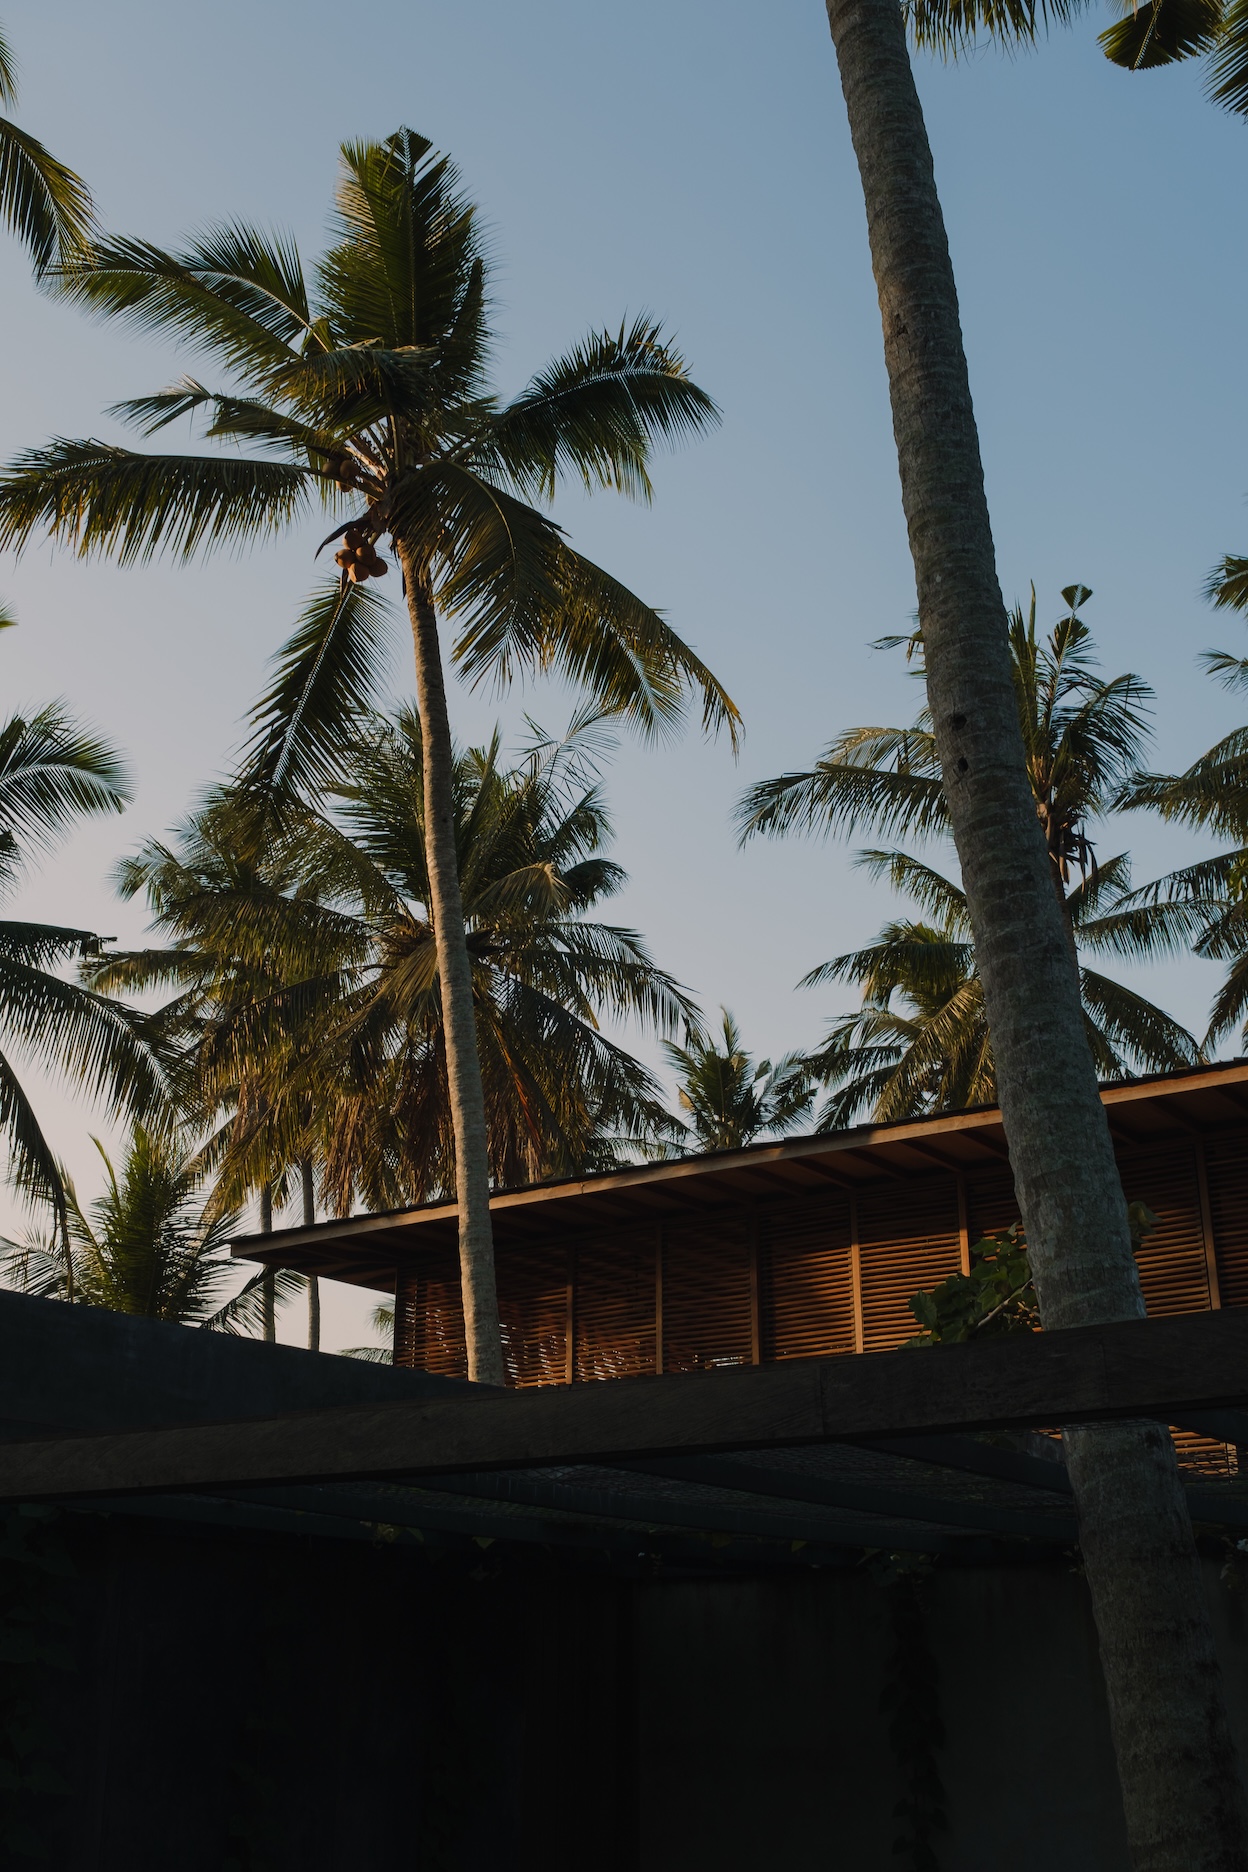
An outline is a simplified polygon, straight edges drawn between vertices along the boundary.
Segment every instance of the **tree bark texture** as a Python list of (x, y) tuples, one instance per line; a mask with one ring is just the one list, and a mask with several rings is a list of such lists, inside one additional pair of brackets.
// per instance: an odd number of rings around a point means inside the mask
[(435, 607), (419, 571), (396, 540), (404, 574), (415, 649), (417, 694), (422, 730), (425, 840), (431, 916), (435, 939), (454, 1144), (461, 1278), (469, 1379), (497, 1386), (505, 1383), (493, 1253), (487, 1127), (477, 1044), (472, 981), (455, 845), (452, 781), (453, 752)]
[[(321, 1325), (321, 1298), (318, 1276), (308, 1276), (308, 1349), (314, 1351), (320, 1351)], [(300, 1166), (302, 1209), (302, 1225), (309, 1228), (316, 1223), (313, 1165), (305, 1159)]]
[[(1049, 1329), (1140, 1316), (1143, 1306), (1120, 1182), (1084, 1031), (1078, 980), (1026, 771), (954, 280), (930, 150), (897, 0), (826, 0), (865, 201), (906, 520), (914, 565), (932, 718), (984, 990), (1003, 1118), (1044, 1324)], [(1168, 1436), (1139, 1425), (1071, 1432), (1071, 1469), (1107, 1684), (1131, 1847), (1137, 1872), (1245, 1872), (1242, 1805), (1186, 1508)]]

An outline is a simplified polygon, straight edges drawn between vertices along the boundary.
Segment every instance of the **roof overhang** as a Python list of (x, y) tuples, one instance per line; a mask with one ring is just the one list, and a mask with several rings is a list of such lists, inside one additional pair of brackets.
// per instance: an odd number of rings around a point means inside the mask
[[(502, 1255), (535, 1239), (635, 1227), (734, 1205), (796, 1199), (830, 1190), (850, 1192), (945, 1171), (970, 1175), (1008, 1166), (1008, 1150), (999, 1108), (987, 1107), (928, 1118), (862, 1126), (838, 1132), (635, 1166), (583, 1178), (500, 1191), (491, 1200), (495, 1248)], [(396, 1266), (430, 1248), (450, 1247), (457, 1238), (457, 1206), (443, 1201), (383, 1215), (365, 1215), (233, 1239), (235, 1257), (393, 1292)], [(1146, 1149), (1190, 1136), (1210, 1137), (1248, 1121), (1248, 1059), (1101, 1088), (1111, 1131), (1118, 1150)]]

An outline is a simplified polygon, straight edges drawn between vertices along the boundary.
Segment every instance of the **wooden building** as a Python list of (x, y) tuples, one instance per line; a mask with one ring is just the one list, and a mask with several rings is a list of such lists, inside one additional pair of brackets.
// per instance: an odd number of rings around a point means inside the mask
[[(1000, 1112), (986, 1108), (630, 1168), (578, 1180), (501, 1192), (492, 1200), (499, 1294), (509, 1380), (521, 1387), (895, 1348), (916, 1330), (908, 1298), (967, 1265), (970, 1243), (1018, 1218)], [(1149, 1313), (1160, 1315), (1248, 1304), (1248, 1060), (1104, 1088), (1103, 1094), (1128, 1200), (1146, 1202), (1160, 1220), (1138, 1255)], [(455, 1206), (439, 1203), (385, 1216), (364, 1216), (236, 1240), (235, 1255), (396, 1294), (396, 1362), (453, 1377), (465, 1373)]]

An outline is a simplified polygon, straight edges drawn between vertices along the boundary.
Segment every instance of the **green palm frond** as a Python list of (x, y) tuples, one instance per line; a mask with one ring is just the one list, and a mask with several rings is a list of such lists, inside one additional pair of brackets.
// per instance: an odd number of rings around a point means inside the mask
[(92, 231), (93, 208), (90, 193), (84, 181), (37, 140), (8, 118), (0, 118), (0, 216), (25, 244), (40, 272), (55, 262), (69, 265), (87, 243)]
[(1082, 10), (1086, 0), (905, 0), (903, 11), (915, 45), (949, 58), (969, 50), (981, 34), (1008, 43), (1032, 44), (1050, 24), (1066, 24)]
[(1217, 44), (1223, 28), (1224, 0), (1145, 0), (1143, 5), (1133, 6), (1124, 17), (1099, 35), (1099, 42), (1108, 59), (1129, 70), (1151, 69), (1207, 52)]
[(293, 634), (277, 654), (274, 678), (252, 711), (253, 733), (243, 753), (243, 772), (249, 781), (278, 789), (290, 789), (304, 796), (327, 783), (343, 780), (343, 750), (355, 727), (376, 706), (383, 679), (383, 660), (390, 633), (390, 617), (385, 602), (366, 587), (333, 581), (320, 587), (303, 612)]
[(65, 1214), (65, 1192), (62, 1171), (47, 1141), (15, 1068), (4, 1054), (0, 1052), (0, 1139), (8, 1157), (8, 1176), (13, 1189), (25, 1202), (50, 1208), (59, 1222), (63, 1222)]
[(1205, 588), (1206, 595), (1217, 607), (1239, 610), (1248, 610), (1248, 558), (1231, 555), (1227, 555), (1212, 572)]
[(56, 439), (44, 448), (25, 452), (0, 477), (0, 548), (16, 548), (39, 529), (82, 554), (109, 553), (122, 565), (144, 562), (163, 549), (185, 559), (200, 550), (247, 543), (262, 529), (288, 524), (308, 505), (308, 471), (285, 463), (206, 457), (147, 455), (97, 441)]
[[(1208, 92), (1212, 101), (1240, 115), (1248, 115), (1248, 3), (1244, 0), (1230, 0), (1225, 9), (1221, 32), (1208, 60)], [(1228, 600), (1243, 608), (1242, 601)], [(1246, 567), (1239, 577), (1245, 578)]]
[(199, 347), (251, 383), (262, 384), (267, 373), (288, 361), (293, 350), (320, 344), (297, 251), (290, 241), (238, 224), (223, 224), (193, 241), (182, 254), (172, 254), (142, 240), (111, 236), (96, 241), (77, 263), (60, 271), (56, 290), (72, 302), (145, 333), (175, 337)]
[(654, 443), (684, 440), (706, 432), (720, 417), (714, 401), (691, 381), (683, 360), (652, 319), (644, 316), (614, 333), (593, 333), (570, 353), (548, 365), (492, 423), (473, 452), (482, 463), (493, 462), (525, 498), (553, 498), (558, 481), (567, 472), (579, 477), (586, 488), (608, 487), (647, 500), (652, 491), (646, 464)]
[(107, 742), (83, 729), (59, 702), (42, 707), (31, 716), (14, 716), (0, 725), (0, 827), (31, 850), (43, 849), (81, 814), (122, 811), (131, 796), (131, 782), (122, 759)]

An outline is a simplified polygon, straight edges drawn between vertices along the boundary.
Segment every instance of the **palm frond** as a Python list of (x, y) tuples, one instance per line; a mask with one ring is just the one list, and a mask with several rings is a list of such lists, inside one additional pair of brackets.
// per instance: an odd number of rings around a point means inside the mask
[(186, 560), (200, 549), (247, 543), (260, 530), (288, 525), (307, 507), (308, 471), (290, 464), (226, 458), (146, 455), (92, 440), (56, 439), (44, 448), (25, 452), (0, 474), (0, 548), (19, 548), (40, 530), (84, 555), (109, 552), (123, 565), (145, 561), (165, 549)]
[(14, 122), (0, 117), (0, 215), (23, 242), (40, 272), (56, 261), (67, 265), (85, 248), (92, 231), (93, 208), (89, 189), (78, 175)]

